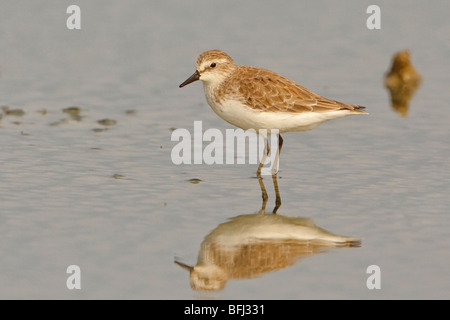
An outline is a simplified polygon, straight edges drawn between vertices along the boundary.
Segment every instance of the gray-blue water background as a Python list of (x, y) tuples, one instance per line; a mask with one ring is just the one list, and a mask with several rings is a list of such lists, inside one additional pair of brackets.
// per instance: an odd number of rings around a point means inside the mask
[[(25, 111), (22, 117), (4, 115), (0, 122), (0, 298), (64, 298), (233, 299), (388, 298), (450, 298), (449, 251), (450, 142), (449, 91), (450, 26), (448, 1), (377, 1), (381, 9), (381, 30), (368, 30), (366, 26), (368, 1), (74, 1), (0, 1), (0, 104)], [(203, 128), (233, 128), (214, 114), (206, 102), (200, 82), (179, 90), (178, 85), (194, 71), (196, 57), (203, 51), (216, 48), (228, 52), (238, 64), (259, 66), (276, 71), (329, 98), (367, 106), (370, 116), (349, 117), (328, 122), (308, 133), (286, 133), (278, 180), (283, 204), (277, 213), (287, 216), (311, 218), (318, 225), (335, 233), (363, 238), (361, 248), (339, 248), (302, 260), (290, 267), (247, 280), (230, 280), (221, 292), (197, 292), (190, 289), (188, 273), (173, 263), (175, 257), (193, 266), (203, 238), (218, 225), (235, 216), (257, 212), (261, 205), (261, 192), (255, 176), (256, 165), (175, 165), (170, 161), (172, 128), (193, 129), (193, 120), (203, 120)], [(407, 118), (392, 111), (388, 93), (383, 86), (383, 77), (395, 52), (409, 48), (412, 60), (424, 81), (412, 100)], [(81, 30), (66, 29), (66, 8), (73, 3), (81, 6)], [(66, 268), (75, 263), (82, 271), (82, 290), (68, 290)], [(368, 290), (366, 267), (375, 264), (381, 268), (381, 290)], [(81, 119), (69, 119), (62, 109), (72, 106), (82, 107)], [(117, 121), (117, 125), (104, 127), (96, 121), (107, 118)], [(272, 207), (274, 194), (270, 179), (265, 180)], [(201, 179), (199, 184), (190, 183), (189, 179)]]

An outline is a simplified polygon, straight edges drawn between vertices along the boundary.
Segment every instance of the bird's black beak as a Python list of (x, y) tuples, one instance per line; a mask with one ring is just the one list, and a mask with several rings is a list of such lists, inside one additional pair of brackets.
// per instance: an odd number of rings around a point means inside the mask
[(189, 84), (198, 80), (199, 80), (200, 76), (200, 73), (197, 71), (192, 75), (179, 86), (181, 88)]
[(185, 269), (191, 272), (194, 268), (183, 263), (175, 260), (174, 262), (178, 265), (184, 269)]

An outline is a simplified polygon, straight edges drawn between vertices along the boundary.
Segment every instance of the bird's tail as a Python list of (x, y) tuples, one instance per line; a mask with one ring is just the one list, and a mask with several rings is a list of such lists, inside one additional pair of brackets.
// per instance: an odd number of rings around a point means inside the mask
[(356, 114), (369, 114), (365, 111), (364, 111), (366, 107), (358, 105), (349, 105), (340, 109), (349, 110)]

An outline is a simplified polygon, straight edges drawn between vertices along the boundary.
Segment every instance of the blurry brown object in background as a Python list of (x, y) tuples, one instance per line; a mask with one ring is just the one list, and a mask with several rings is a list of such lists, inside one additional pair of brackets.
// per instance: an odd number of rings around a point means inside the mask
[(394, 55), (391, 70), (386, 74), (385, 81), (385, 85), (390, 92), (391, 98), (391, 105), (394, 110), (404, 116), (408, 115), (409, 103), (413, 95), (421, 83), (421, 77), (417, 72), (411, 63), (409, 50), (405, 50), (399, 52)]

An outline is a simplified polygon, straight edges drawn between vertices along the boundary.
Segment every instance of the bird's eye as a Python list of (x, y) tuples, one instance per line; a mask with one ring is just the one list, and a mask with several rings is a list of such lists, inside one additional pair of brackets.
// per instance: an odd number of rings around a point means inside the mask
[(212, 68), (216, 67), (216, 63), (213, 63), (209, 66)]

